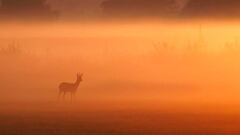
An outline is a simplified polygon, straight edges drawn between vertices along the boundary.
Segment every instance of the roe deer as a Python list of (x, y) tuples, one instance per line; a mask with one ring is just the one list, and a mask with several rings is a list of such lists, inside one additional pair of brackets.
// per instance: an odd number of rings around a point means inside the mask
[(77, 74), (77, 79), (75, 83), (68, 83), (64, 82), (59, 85), (59, 98), (63, 93), (63, 98), (65, 98), (66, 93), (70, 93), (71, 95), (71, 99), (72, 101), (72, 97), (75, 95), (80, 84), (83, 80), (82, 79), (83, 74)]

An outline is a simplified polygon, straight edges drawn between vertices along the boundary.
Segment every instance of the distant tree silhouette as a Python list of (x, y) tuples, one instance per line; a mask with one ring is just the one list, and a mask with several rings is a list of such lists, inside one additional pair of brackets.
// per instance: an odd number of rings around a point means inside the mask
[(51, 8), (47, 5), (45, 0), (1, 0), (0, 15), (4, 18), (30, 18), (34, 19), (39, 18), (48, 18), (48, 19), (57, 17), (57, 13), (51, 10)]
[(240, 17), (240, 1), (238, 0), (190, 0), (183, 9), (181, 13), (183, 15), (181, 16), (190, 17)]
[(106, 1), (102, 2), (101, 6), (105, 15), (125, 16), (137, 17), (148, 16), (169, 16), (174, 15), (176, 14), (177, 6), (175, 0), (104, 0)]
[(151, 16), (172, 17), (170, 16), (177, 17), (227, 17), (229, 18), (240, 17), (240, 0), (182, 0), (184, 1), (176, 0), (106, 0), (101, 4), (104, 14), (108, 15), (117, 16)]

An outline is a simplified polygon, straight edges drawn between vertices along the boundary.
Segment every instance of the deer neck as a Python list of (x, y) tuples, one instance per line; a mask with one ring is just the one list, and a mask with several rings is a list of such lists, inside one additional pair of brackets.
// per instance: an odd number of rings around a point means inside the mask
[(74, 84), (77, 89), (80, 84), (80, 80), (77, 79), (75, 83)]

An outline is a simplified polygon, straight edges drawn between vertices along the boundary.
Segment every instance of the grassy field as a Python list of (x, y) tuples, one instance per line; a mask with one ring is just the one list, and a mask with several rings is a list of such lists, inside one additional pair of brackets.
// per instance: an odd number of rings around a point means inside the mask
[[(164, 135), (238, 135), (240, 132), (239, 126), (240, 122), (240, 114), (236, 113), (219, 113), (207, 112), (201, 113), (197, 111), (191, 110), (156, 109), (144, 107), (124, 107), (120, 108), (114, 107), (104, 107), (100, 109), (91, 105), (85, 105), (81, 106), (72, 104), (65, 105), (29, 104), (25, 104), (17, 107), (9, 106), (1, 107), (0, 116), (0, 134), (3, 135), (66, 135), (157, 135), (155, 134)], [(20, 108), (22, 109), (15, 109)]]

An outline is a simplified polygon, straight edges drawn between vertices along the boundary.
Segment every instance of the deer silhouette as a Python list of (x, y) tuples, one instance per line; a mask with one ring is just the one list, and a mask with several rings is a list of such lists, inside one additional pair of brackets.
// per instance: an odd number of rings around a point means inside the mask
[(83, 74), (79, 74), (79, 72), (77, 75), (77, 79), (75, 83), (68, 83), (64, 82), (59, 85), (59, 96), (60, 98), (62, 94), (64, 99), (66, 97), (64, 96), (68, 93), (70, 93), (71, 97), (71, 101), (72, 99), (72, 97), (75, 96), (76, 93), (80, 84), (83, 80), (82, 81)]

